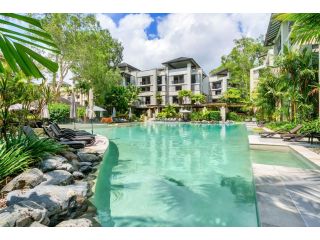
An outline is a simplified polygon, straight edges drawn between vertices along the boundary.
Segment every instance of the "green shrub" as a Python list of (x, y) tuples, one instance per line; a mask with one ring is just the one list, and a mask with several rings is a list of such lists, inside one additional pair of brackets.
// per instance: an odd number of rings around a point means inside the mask
[(170, 118), (174, 118), (178, 117), (178, 112), (177, 114), (176, 108), (171, 105), (169, 105), (165, 107), (161, 112), (157, 114), (157, 118), (159, 119)]
[(50, 114), (50, 119), (54, 122), (63, 123), (69, 121), (70, 113), (70, 106), (66, 104), (60, 103), (53, 103), (48, 106)]
[(288, 122), (270, 122), (265, 125), (266, 127), (275, 131), (282, 131), (286, 132), (289, 131), (295, 127), (296, 127), (297, 124), (296, 123)]
[(0, 143), (0, 180), (7, 176), (19, 173), (20, 172), (29, 167), (29, 166), (38, 162), (44, 157), (48, 154), (56, 154), (61, 152), (67, 148), (65, 146), (58, 143), (51, 139), (43, 138), (44, 139), (36, 138), (28, 138), (21, 134), (9, 137), (6, 143), (2, 141)]
[(27, 168), (33, 161), (31, 157), (31, 153), (27, 151), (22, 147), (24, 146), (16, 145), (15, 145), (9, 148), (7, 148), (5, 144), (1, 142), (0, 147), (0, 180), (1, 180), (8, 176), (19, 173), (20, 172)]
[[(78, 107), (77, 110), (77, 116), (78, 118), (82, 118), (82, 120), (85, 116), (86, 112), (86, 108), (81, 106), (82, 107)], [(70, 114), (70, 105), (69, 107), (69, 112)], [(69, 117), (71, 115), (67, 116)]]
[(226, 116), (227, 121), (228, 120), (235, 121), (242, 121), (241, 115), (240, 117), (237, 113), (233, 112), (228, 112)]
[(320, 131), (320, 120), (316, 120), (308, 122), (303, 122), (302, 125), (303, 126), (300, 130), (299, 132), (304, 134), (305, 133), (310, 133), (315, 132), (319, 133)]
[(191, 120), (194, 121), (199, 121), (204, 120), (202, 112), (198, 111), (200, 112), (192, 112), (190, 115)]
[(219, 121), (221, 120), (221, 116), (219, 111), (208, 111), (206, 118), (206, 120), (213, 121)]

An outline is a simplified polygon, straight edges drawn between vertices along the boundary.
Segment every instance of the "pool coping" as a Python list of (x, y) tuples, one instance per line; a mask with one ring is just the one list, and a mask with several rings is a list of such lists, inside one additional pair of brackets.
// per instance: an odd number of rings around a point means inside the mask
[[(258, 164), (252, 162), (253, 181), (255, 186), (256, 192), (257, 209), (260, 226), (265, 227), (295, 227), (320, 226), (320, 220), (317, 211), (313, 206), (319, 202), (320, 196), (320, 188), (316, 185), (320, 179), (320, 170), (305, 170), (297, 168), (292, 168), (273, 165)], [(320, 167), (320, 155), (301, 145), (301, 143), (284, 142), (281, 138), (272, 139), (268, 138), (262, 138), (258, 135), (248, 135), (249, 145), (249, 149), (263, 150), (292, 151), (303, 157), (303, 158)], [(251, 128), (247, 126), (248, 130)], [(268, 131), (270, 129), (263, 129)]]

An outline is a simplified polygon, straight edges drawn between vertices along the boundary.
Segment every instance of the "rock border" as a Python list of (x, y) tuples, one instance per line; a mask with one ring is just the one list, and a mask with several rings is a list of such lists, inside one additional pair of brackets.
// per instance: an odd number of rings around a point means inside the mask
[(97, 135), (95, 144), (80, 150), (65, 151), (58, 155), (50, 155), (43, 159), (39, 165), (34, 168), (28, 169), (14, 178), (2, 188), (0, 192), (5, 196), (6, 207), (0, 210), (0, 226), (21, 227), (44, 227), (48, 226), (53, 227), (83, 227), (100, 226), (97, 220), (97, 216), (96, 209), (89, 199), (93, 194), (93, 189), (98, 168), (103, 159), (103, 156), (109, 145), (109, 141), (105, 136)]

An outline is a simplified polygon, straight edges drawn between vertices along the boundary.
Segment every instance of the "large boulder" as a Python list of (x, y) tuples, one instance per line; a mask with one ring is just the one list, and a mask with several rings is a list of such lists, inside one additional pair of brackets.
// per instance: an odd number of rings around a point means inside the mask
[(73, 219), (67, 220), (62, 222), (55, 226), (58, 227), (92, 227), (93, 225), (91, 220), (84, 218), (80, 218), (78, 219)]
[(60, 167), (64, 164), (67, 163), (67, 159), (61, 156), (50, 156), (42, 161), (41, 166), (41, 170), (42, 168), (43, 172), (46, 172), (58, 169)]
[(91, 188), (90, 184), (84, 182), (80, 182), (72, 185), (65, 186), (47, 185), (40, 185), (26, 192), (25, 191), (17, 190), (10, 192), (7, 196), (7, 205), (11, 206), (18, 203), (22, 201), (28, 200), (33, 201), (45, 207), (48, 211), (48, 215), (50, 219), (50, 226), (57, 224), (59, 221), (78, 216), (86, 210), (88, 206), (87, 198), (92, 195)]
[(78, 171), (74, 171), (72, 174), (75, 180), (80, 180), (84, 178), (85, 177), (83, 173)]
[(84, 174), (89, 174), (92, 170), (93, 168), (90, 166), (83, 166), (79, 168), (79, 171), (83, 173)]
[(60, 186), (72, 184), (74, 182), (73, 175), (67, 171), (63, 170), (53, 170), (55, 171), (46, 172), (48, 173), (44, 174), (44, 178), (47, 180), (41, 184), (50, 185), (62, 185)]
[(78, 156), (74, 153), (70, 151), (62, 151), (61, 154), (62, 156), (66, 158), (66, 159), (70, 161), (75, 160), (79, 159), (78, 158)]
[(44, 175), (41, 170), (40, 170), (36, 168), (32, 168), (34, 169), (30, 169), (22, 173), (13, 179), (3, 188), (2, 187), (1, 193), (7, 193), (14, 190), (28, 188), (33, 188), (38, 185), (45, 180), (44, 177)]
[(4, 209), (0, 210), (0, 226), (3, 227), (21, 227), (30, 226), (33, 222), (37, 222), (43, 224), (41, 225), (45, 225), (49, 224), (49, 221), (47, 211), (44, 207), (40, 205), (35, 202), (26, 200), (27, 201), (21, 201), (8, 207)]
[(74, 167), (69, 163), (68, 162), (66, 158), (62, 156), (51, 156), (42, 161), (41, 166), (42, 171), (45, 172), (51, 171), (54, 170), (65, 170), (69, 172), (73, 172), (74, 171)]
[(101, 161), (101, 157), (98, 156), (94, 154), (86, 153), (79, 153), (81, 152), (77, 153), (80, 162), (97, 162)]

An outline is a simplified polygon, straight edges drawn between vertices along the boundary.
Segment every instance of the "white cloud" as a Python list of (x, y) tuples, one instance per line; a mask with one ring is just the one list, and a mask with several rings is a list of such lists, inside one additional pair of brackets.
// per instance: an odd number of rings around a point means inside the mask
[[(242, 36), (258, 37), (262, 34), (265, 34), (270, 14), (170, 14), (165, 17), (154, 19), (149, 14), (129, 14), (120, 19), (118, 26), (108, 15), (98, 13), (97, 17), (100, 22), (102, 27), (109, 29), (113, 37), (117, 38), (122, 42), (124, 49), (124, 61), (140, 69), (149, 69), (161, 66), (162, 62), (175, 58), (183, 56), (188, 57), (193, 57), (204, 69), (207, 73), (215, 67), (219, 66), (222, 55), (227, 54), (233, 46), (233, 40)], [(146, 30), (153, 21), (157, 21), (158, 38), (148, 39)], [(239, 23), (243, 31), (239, 31)]]

